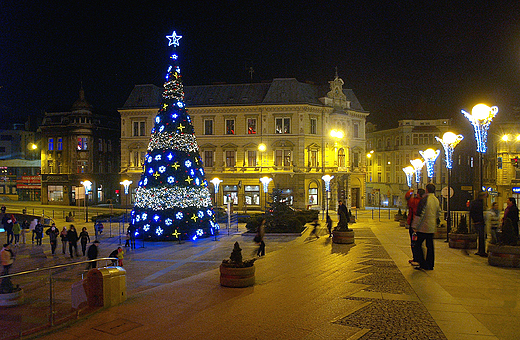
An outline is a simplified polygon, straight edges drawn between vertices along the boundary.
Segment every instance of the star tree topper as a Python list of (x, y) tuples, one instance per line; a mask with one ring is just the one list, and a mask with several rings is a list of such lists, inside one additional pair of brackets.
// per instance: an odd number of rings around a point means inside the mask
[(179, 46), (179, 41), (182, 37), (183, 36), (178, 36), (174, 30), (171, 36), (166, 36), (166, 37), (169, 41), (168, 47), (169, 46), (173, 45), (175, 46)]

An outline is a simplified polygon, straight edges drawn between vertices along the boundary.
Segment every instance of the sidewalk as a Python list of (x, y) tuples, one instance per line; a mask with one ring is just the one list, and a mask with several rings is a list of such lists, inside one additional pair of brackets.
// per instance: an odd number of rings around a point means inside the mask
[(520, 270), (490, 267), (485, 259), (461, 250), (450, 249), (443, 240), (435, 240), (436, 263), (434, 271), (415, 270), (407, 264), (410, 252), (408, 231), (393, 221), (372, 219), (369, 213), (359, 215), (358, 223), (354, 224), (357, 239), (354, 245), (332, 244), (328, 236), (306, 242), (308, 232), (301, 237), (280, 241), (278, 237), (266, 236), (267, 255), (256, 262), (256, 283), (253, 287), (237, 289), (220, 287), (218, 268), (220, 260), (229, 256), (232, 243), (238, 239), (247, 259), (253, 248), (248, 236), (235, 235), (204, 243), (186, 243), (178, 246), (150, 247), (141, 253), (136, 252), (126, 266), (128, 285), (134, 287), (128, 294), (128, 300), (119, 306), (99, 311), (68, 325), (54, 328), (41, 339), (140, 339), (144, 337), (158, 339), (431, 339), (517, 339), (520, 331), (520, 296), (519, 292)]
[(450, 248), (441, 240), (436, 240), (436, 270), (426, 272), (412, 269), (407, 263), (410, 251), (407, 231), (396, 222), (371, 220), (368, 215), (352, 226), (356, 232), (356, 245), (335, 245), (326, 237), (306, 242), (304, 235), (275, 252), (269, 252), (269, 237), (266, 242), (268, 254), (256, 262), (256, 285), (250, 288), (234, 289), (219, 286), (219, 271), (215, 269), (135, 294), (119, 306), (100, 311), (71, 325), (54, 330), (42, 339), (136, 339), (144, 337), (162, 339), (436, 339), (517, 339), (520, 329), (520, 318), (518, 286), (520, 270), (489, 267), (485, 259)]

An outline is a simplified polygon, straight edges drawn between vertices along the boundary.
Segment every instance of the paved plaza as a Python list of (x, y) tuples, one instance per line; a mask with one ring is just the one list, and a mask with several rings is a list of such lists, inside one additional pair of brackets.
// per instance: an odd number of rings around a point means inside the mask
[[(334, 244), (324, 235), (318, 239), (308, 240), (309, 230), (301, 236), (266, 235), (266, 256), (256, 261), (256, 285), (248, 288), (225, 288), (220, 286), (218, 267), (222, 259), (228, 258), (234, 242), (238, 240), (247, 259), (256, 248), (251, 235), (245, 235), (243, 226), (224, 231), (218, 240), (204, 239), (199, 242), (171, 243), (137, 243), (138, 249), (126, 252), (125, 265), (129, 299), (118, 306), (97, 311), (38, 334), (43, 339), (140, 339), (144, 337), (158, 339), (518, 339), (520, 332), (520, 270), (488, 266), (487, 259), (473, 255), (474, 251), (450, 249), (444, 240), (435, 240), (436, 259), (434, 271), (414, 270), (408, 263), (410, 252), (408, 231), (396, 222), (366, 212), (359, 212), (358, 223), (354, 224), (355, 245)], [(26, 245), (20, 253), (13, 271), (59, 262), (64, 263), (75, 261), (63, 255), (51, 257), (48, 244), (41, 247)], [(108, 237), (106, 228), (101, 240), (101, 256), (106, 256), (120, 243), (117, 236)], [(67, 287), (81, 275), (75, 272), (76, 277), (61, 282)], [(1, 309), (2, 315), (14, 314), (15, 309)], [(2, 318), (0, 325), (7, 325), (6, 318)], [(65, 223), (57, 220), (59, 227)]]

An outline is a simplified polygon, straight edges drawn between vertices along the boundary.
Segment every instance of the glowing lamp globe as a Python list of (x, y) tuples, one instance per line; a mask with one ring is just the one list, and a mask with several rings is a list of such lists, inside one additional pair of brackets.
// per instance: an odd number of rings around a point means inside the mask
[(501, 139), (503, 139), (501, 140), (506, 142), (509, 141), (509, 135), (505, 134), (507, 135), (503, 135)]
[(426, 150), (425, 149), (424, 154), (425, 158), (430, 159), (436, 158), (437, 154), (437, 152), (431, 148), (430, 148)]
[(447, 132), (443, 135), (442, 139), (444, 143), (448, 144), (452, 144), (457, 139), (457, 135), (452, 132)]
[(472, 116), (476, 119), (480, 121), (482, 121), (489, 117), (491, 113), (491, 108), (488, 106), (484, 104), (476, 104), (472, 109)]
[(266, 149), (266, 145), (264, 143), (260, 143), (258, 146), (258, 150), (262, 152), (264, 152)]
[(410, 161), (415, 170), (420, 169), (421, 169), (424, 164), (422, 160), (417, 158), (418, 159), (415, 159)]

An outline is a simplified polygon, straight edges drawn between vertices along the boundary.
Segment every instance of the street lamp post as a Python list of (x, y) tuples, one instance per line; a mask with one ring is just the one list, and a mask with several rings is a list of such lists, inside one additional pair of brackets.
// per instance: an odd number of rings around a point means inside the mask
[(428, 150), (423, 151), (419, 151), (419, 152), (423, 158), (426, 165), (427, 171), (427, 177), (428, 177), (430, 182), (431, 182), (434, 176), (435, 172), (435, 162), (438, 157), (440, 153), (440, 150), (434, 150), (431, 148), (426, 149)]
[(323, 180), (325, 184), (326, 196), (327, 194), (326, 201), (326, 216), (328, 216), (329, 212), (329, 208), (330, 190), (330, 183), (334, 176), (331, 176), (327, 174), (327, 175), (322, 176), (322, 180)]
[(498, 107), (494, 106), (490, 107), (484, 104), (476, 104), (472, 109), (471, 114), (461, 109), (461, 112), (470, 122), (473, 126), (477, 145), (477, 151), (479, 154), (479, 170), (480, 186), (479, 191), (483, 191), (483, 163), (482, 154), (486, 152), (487, 133), (492, 120), (498, 112)]
[(272, 181), (272, 178), (270, 178), (266, 176), (260, 178), (260, 182), (261, 182), (263, 186), (264, 196), (265, 201), (264, 202), (264, 208), (267, 212), (267, 196), (269, 183)]
[(419, 188), (419, 184), (421, 180), (421, 172), (424, 165), (424, 162), (420, 159), (418, 158), (410, 161), (414, 169), (415, 174), (415, 178), (417, 186), (417, 190)]
[(218, 206), (217, 201), (217, 195), (219, 191), (219, 187), (220, 183), (224, 180), (220, 180), (217, 176), (210, 181), (214, 186), (214, 206)]
[(81, 182), (82, 186), (83, 185), (85, 193), (85, 222), (88, 222), (88, 196), (90, 189), (91, 191), (92, 182), (88, 180), (86, 180)]
[(408, 166), (404, 168), (403, 169), (403, 170), (406, 176), (407, 183), (410, 189), (412, 187), (412, 183), (413, 177), (415, 171), (413, 167), (412, 166)]
[(446, 220), (447, 230), (447, 240), (449, 240), (449, 234), (451, 230), (451, 214), (450, 207), (451, 185), (451, 177), (452, 161), (453, 151), (459, 142), (463, 140), (464, 137), (461, 135), (456, 135), (451, 132), (446, 132), (441, 139), (436, 136), (436, 140), (440, 142), (444, 148), (446, 161), (446, 166), (448, 174), (448, 182), (447, 205), (447, 216)]
[[(125, 227), (127, 213), (128, 203), (128, 199), (129, 187), (133, 182), (129, 180), (126, 179), (119, 183), (124, 186), (125, 198), (125, 214), (123, 220), (123, 230)], [(121, 232), (119, 229), (119, 244), (121, 244)]]

